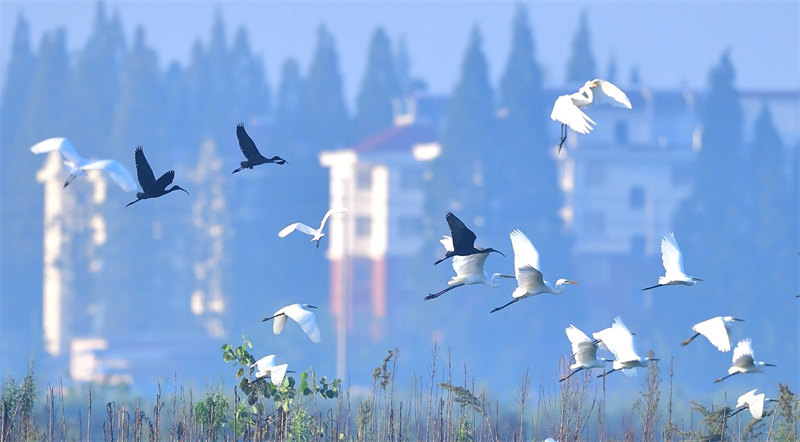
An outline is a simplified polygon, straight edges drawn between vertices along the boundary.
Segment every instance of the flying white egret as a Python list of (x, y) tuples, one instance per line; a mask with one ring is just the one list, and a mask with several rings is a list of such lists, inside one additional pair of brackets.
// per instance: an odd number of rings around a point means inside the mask
[(759, 373), (764, 371), (762, 367), (767, 366), (773, 367), (776, 365), (763, 362), (764, 361), (755, 361), (750, 339), (745, 339), (738, 342), (737, 346), (733, 349), (732, 365), (728, 370), (729, 374), (714, 381), (716, 383), (720, 382), (725, 379), (734, 375), (742, 373)]
[[(483, 253), (464, 256), (454, 256), (452, 262), (452, 266), (457, 275), (452, 277), (448, 283), (448, 287), (434, 294), (430, 294), (423, 299), (428, 300), (433, 299), (453, 289), (464, 285), (481, 284), (485, 285), (491, 288), (495, 288), (499, 287), (501, 278), (515, 278), (513, 276), (495, 273), (490, 278), (488, 274), (484, 269), (485, 262), (488, 257), (489, 253)], [(447, 252), (453, 252), (453, 242), (451, 236), (444, 236), (440, 241)]]
[(692, 336), (681, 343), (682, 347), (687, 345), (700, 335), (705, 336), (709, 341), (713, 345), (721, 352), (727, 352), (731, 350), (731, 343), (729, 335), (729, 329), (732, 324), (737, 321), (744, 321), (741, 319), (735, 318), (731, 316), (718, 316), (696, 324), (691, 329), (697, 333)]
[(232, 174), (236, 173), (246, 168), (251, 169), (257, 165), (269, 163), (275, 163), (281, 165), (287, 163), (285, 160), (278, 156), (274, 156), (271, 158), (264, 157), (259, 151), (251, 137), (247, 133), (242, 123), (238, 123), (236, 130), (236, 133), (239, 145), (242, 152), (246, 159), (245, 161), (240, 162), (240, 167), (233, 171)]
[(316, 241), (316, 247), (319, 248), (319, 244), (322, 237), (325, 236), (323, 230), (328, 219), (333, 214), (346, 214), (349, 210), (345, 208), (332, 208), (326, 212), (320, 224), (319, 228), (315, 229), (305, 224), (298, 222), (289, 225), (283, 228), (278, 234), (279, 238), (283, 238), (296, 230), (312, 236), (311, 241)]
[(467, 256), (475, 254), (487, 254), (492, 252), (496, 252), (504, 256), (506, 256), (501, 252), (492, 248), (478, 248), (473, 245), (477, 237), (471, 230), (467, 228), (465, 224), (451, 212), (447, 212), (445, 216), (446, 220), (451, 231), (451, 238), (450, 250), (446, 250), (445, 258), (437, 260), (434, 264), (434, 266), (451, 257), (458, 256)]
[(764, 405), (765, 401), (778, 402), (778, 400), (767, 398), (764, 393), (756, 394), (757, 389), (753, 389), (753, 390), (746, 392), (737, 399), (736, 411), (732, 413), (729, 417), (733, 416), (745, 409), (748, 409), (753, 418), (757, 420), (763, 418)]
[(559, 153), (567, 137), (567, 127), (581, 134), (587, 134), (594, 129), (589, 123), (597, 125), (582, 109), (591, 105), (596, 105), (608, 103), (615, 107), (632, 108), (630, 101), (623, 91), (608, 81), (597, 79), (587, 82), (575, 93), (560, 96), (556, 99), (550, 116), (552, 120), (561, 122), (561, 137), (558, 147)]
[(142, 188), (142, 192), (136, 192), (137, 199), (127, 204), (127, 207), (141, 200), (160, 197), (173, 191), (180, 190), (188, 194), (186, 190), (177, 185), (173, 185), (170, 189), (165, 188), (174, 181), (175, 170), (168, 170), (156, 180), (153, 172), (145, 156), (142, 146), (138, 146), (135, 151), (135, 160), (137, 171), (137, 178)]
[(658, 278), (658, 284), (653, 286), (647, 287), (641, 290), (648, 290), (668, 285), (683, 285), (690, 286), (695, 285), (697, 281), (701, 281), (703, 279), (687, 275), (684, 271), (682, 254), (675, 239), (674, 233), (670, 232), (662, 237), (661, 245), (662, 263), (665, 270), (665, 275)]
[(564, 279), (558, 279), (554, 287), (550, 282), (544, 280), (540, 270), (539, 259), (539, 254), (531, 242), (524, 233), (515, 228), (510, 234), (514, 256), (515, 275), (517, 280), (518, 287), (512, 293), (513, 300), (490, 311), (495, 312), (504, 308), (522, 299), (544, 293), (559, 294), (563, 293), (567, 284), (578, 284), (577, 282)]
[(309, 309), (318, 307), (311, 305), (298, 303), (286, 306), (280, 309), (272, 316), (262, 319), (262, 322), (274, 319), (273, 326), (273, 331), (276, 335), (281, 333), (287, 320), (287, 317), (298, 323), (312, 342), (319, 343), (321, 339), (317, 320), (315, 314)]
[(281, 384), (287, 370), (288, 364), (276, 364), (276, 355), (272, 354), (258, 360), (250, 366), (256, 368), (256, 374), (255, 372), (256, 379), (269, 376), (272, 383), (277, 386)]
[(35, 154), (48, 153), (54, 151), (59, 151), (63, 157), (64, 163), (70, 170), (70, 174), (63, 186), (66, 187), (78, 176), (85, 176), (87, 170), (99, 170), (108, 173), (117, 185), (125, 191), (130, 192), (138, 190), (136, 181), (128, 170), (119, 162), (115, 160), (88, 160), (80, 156), (67, 138), (60, 137), (45, 139), (29, 148)]
[(564, 330), (571, 344), (572, 352), (575, 358), (575, 362), (570, 366), (570, 370), (575, 370), (566, 376), (558, 381), (562, 382), (581, 370), (595, 368), (604, 368), (606, 362), (611, 360), (596, 357), (597, 348), (597, 344), (590, 339), (587, 335), (572, 324)]
[(615, 358), (612, 365), (612, 369), (597, 376), (602, 377), (618, 370), (623, 370), (626, 375), (631, 376), (636, 374), (635, 367), (646, 367), (648, 362), (653, 361), (657, 361), (660, 359), (647, 357), (642, 358), (637, 355), (633, 346), (633, 336), (622, 321), (620, 317), (616, 317), (612, 327), (593, 333), (593, 337), (601, 342), (601, 346), (606, 348), (613, 354)]

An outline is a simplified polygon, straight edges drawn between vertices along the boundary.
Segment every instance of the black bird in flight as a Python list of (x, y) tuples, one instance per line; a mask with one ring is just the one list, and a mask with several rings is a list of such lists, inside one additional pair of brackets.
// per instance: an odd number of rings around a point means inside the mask
[(267, 158), (260, 153), (255, 144), (245, 130), (243, 124), (239, 123), (237, 126), (236, 131), (237, 137), (241, 151), (247, 159), (241, 162), (240, 167), (232, 172), (232, 174), (240, 171), (246, 168), (251, 169), (257, 165), (269, 163), (276, 163), (282, 165), (288, 162), (278, 156)]
[(477, 248), (473, 245), (476, 239), (476, 235), (466, 227), (464, 223), (451, 212), (446, 212), (446, 220), (450, 228), (453, 246), (453, 251), (447, 251), (445, 257), (435, 262), (434, 265), (438, 264), (443, 261), (454, 256), (466, 256), (476, 254), (495, 252), (499, 253), (503, 256), (506, 256), (501, 252), (492, 248)]
[(135, 160), (138, 180), (142, 188), (142, 192), (137, 192), (137, 200), (127, 204), (126, 207), (144, 199), (154, 198), (162, 196), (176, 190), (180, 190), (190, 194), (186, 190), (176, 185), (168, 189), (165, 188), (173, 182), (175, 171), (169, 170), (156, 180), (152, 170), (144, 154), (142, 146), (137, 146), (135, 153)]

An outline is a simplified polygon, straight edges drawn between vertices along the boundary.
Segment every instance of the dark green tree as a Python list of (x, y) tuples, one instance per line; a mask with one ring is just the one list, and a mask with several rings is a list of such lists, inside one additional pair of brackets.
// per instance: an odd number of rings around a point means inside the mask
[(566, 80), (570, 83), (583, 83), (597, 77), (597, 71), (595, 62), (591, 47), (591, 39), (586, 11), (582, 11), (580, 18), (579, 26), (572, 40), (572, 51), (571, 56), (568, 62)]
[(460, 206), (476, 215), (483, 214), (486, 208), (483, 203), (485, 167), (487, 162), (491, 162), (496, 139), (496, 123), (493, 92), (488, 77), (488, 65), (482, 50), (482, 38), (479, 30), (476, 26), (471, 33), (470, 40), (461, 67), (461, 75), (450, 97), (447, 107), (442, 136), (442, 153), (435, 163), (435, 175), (438, 182), (435, 191), (440, 193), (438, 202), (448, 208)]
[(28, 104), (25, 108), (25, 115), (21, 126), (24, 133), (24, 139), (28, 141), (35, 141), (54, 136), (66, 136), (73, 137), (75, 129), (69, 116), (75, 113), (74, 108), (70, 102), (71, 96), (70, 92), (71, 74), (66, 46), (66, 32), (61, 28), (45, 34), (42, 39), (36, 59), (31, 85)]
[(712, 68), (710, 76), (710, 90), (705, 102), (700, 150), (696, 158), (692, 191), (676, 212), (673, 224), (686, 261), (693, 263), (691, 273), (704, 279), (703, 283), (710, 297), (717, 300), (727, 299), (748, 293), (747, 280), (752, 276), (747, 269), (746, 256), (750, 250), (748, 233), (749, 219), (744, 181), (744, 161), (742, 135), (743, 117), (738, 94), (734, 86), (735, 70), (726, 51), (717, 65)]
[(110, 155), (120, 155), (128, 149), (110, 144), (114, 112), (118, 98), (122, 65), (125, 58), (125, 46), (123, 30), (118, 17), (111, 18), (107, 17), (105, 5), (101, 1), (97, 6), (93, 29), (85, 45), (77, 55), (70, 97), (73, 109), (70, 113), (73, 132), (72, 140), (75, 145), (107, 145), (111, 146)]
[(361, 89), (357, 99), (357, 112), (355, 118), (355, 135), (357, 141), (392, 126), (393, 120), (393, 113), (392, 100), (399, 97), (399, 88), (391, 50), (390, 40), (382, 28), (377, 28), (373, 33), (369, 48), (366, 71), (361, 84)]
[(125, 158), (130, 157), (134, 147), (139, 144), (146, 146), (164, 145), (164, 113), (165, 103), (157, 54), (153, 49), (146, 46), (144, 29), (140, 26), (136, 28), (133, 45), (125, 60), (122, 73), (120, 95), (114, 117), (113, 144), (125, 147), (128, 154)]
[(233, 45), (230, 52), (231, 80), (230, 85), (233, 105), (236, 112), (234, 119), (243, 122), (254, 117), (264, 118), (270, 110), (270, 97), (263, 65), (261, 59), (251, 52), (248, 33), (244, 27), (239, 27), (235, 33)]
[(306, 109), (305, 89), (299, 65), (295, 59), (289, 58), (282, 64), (280, 85), (278, 91), (276, 114), (275, 112), (277, 144), (288, 146), (301, 155), (307, 148), (307, 134), (305, 128)]
[[(555, 243), (563, 243), (563, 224), (559, 216), (559, 211), (563, 203), (561, 193), (558, 187), (556, 162), (552, 154), (554, 142), (547, 139), (547, 125), (551, 123), (548, 116), (550, 103), (544, 96), (541, 71), (536, 60), (536, 52), (527, 11), (523, 6), (518, 6), (512, 25), (511, 49), (500, 84), (501, 104), (505, 111), (499, 124), (502, 149), (492, 149), (492, 168), (504, 172), (490, 175), (486, 180), (495, 183), (495, 189), (514, 189), (514, 193), (500, 191), (504, 199), (499, 216), (514, 220), (539, 245), (549, 249), (548, 244), (553, 244), (552, 250), (556, 250)], [(530, 201), (536, 201), (537, 210), (533, 213), (527, 208)], [(561, 256), (557, 259), (551, 257), (547, 261), (561, 264)], [(509, 157), (515, 157), (518, 161), (507, 161)], [(527, 182), (527, 186), (518, 186), (519, 182)]]
[(314, 151), (325, 150), (344, 146), (348, 142), (349, 122), (342, 89), (342, 80), (338, 65), (339, 61), (334, 39), (325, 26), (321, 25), (317, 32), (317, 43), (306, 81), (307, 125), (310, 146)]
[(21, 14), (17, 18), (12, 40), (10, 58), (6, 73), (6, 81), (4, 85), (0, 105), (0, 143), (3, 147), (3, 152), (9, 152), (8, 149), (21, 147), (16, 143), (26, 144), (32, 140), (20, 140), (19, 128), (22, 122), (23, 112), (29, 96), (33, 71), (35, 62), (35, 58), (31, 48), (29, 23)]

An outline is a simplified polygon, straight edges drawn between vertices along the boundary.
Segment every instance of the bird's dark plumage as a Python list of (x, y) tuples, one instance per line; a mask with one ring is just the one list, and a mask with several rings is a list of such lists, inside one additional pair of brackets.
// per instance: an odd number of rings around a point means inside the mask
[(435, 265), (445, 260), (454, 256), (466, 256), (474, 254), (496, 252), (504, 256), (503, 253), (491, 248), (481, 249), (475, 248), (474, 243), (476, 239), (476, 235), (466, 227), (464, 223), (451, 212), (447, 212), (445, 217), (451, 232), (453, 246), (453, 250), (446, 252), (445, 257), (435, 262)]
[(166, 187), (174, 181), (175, 170), (170, 170), (165, 173), (156, 180), (152, 170), (146, 158), (142, 147), (138, 146), (135, 152), (135, 160), (137, 172), (137, 176), (139, 183), (142, 188), (142, 192), (137, 192), (137, 200), (127, 204), (126, 207), (144, 199), (154, 198), (162, 196), (175, 190), (180, 190), (188, 193), (186, 190), (176, 185), (167, 190)]
[(277, 156), (270, 158), (264, 157), (259, 151), (253, 140), (247, 133), (242, 123), (238, 123), (236, 130), (236, 133), (240, 148), (247, 161), (240, 162), (240, 167), (233, 171), (232, 174), (240, 171), (246, 168), (252, 169), (254, 166), (267, 163), (286, 164), (285, 160)]

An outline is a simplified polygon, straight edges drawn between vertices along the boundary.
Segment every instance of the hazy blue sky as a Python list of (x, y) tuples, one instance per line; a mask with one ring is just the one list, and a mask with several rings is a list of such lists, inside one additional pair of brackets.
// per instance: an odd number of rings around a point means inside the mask
[[(298, 58), (305, 72), (314, 48), (316, 26), (325, 22), (336, 37), (347, 98), (351, 105), (363, 73), (369, 36), (377, 25), (384, 25), (394, 40), (405, 35), (411, 57), (413, 73), (427, 80), (432, 92), (450, 92), (457, 77), (470, 28), (477, 23), (484, 35), (484, 47), (495, 84), (502, 73), (509, 48), (510, 24), (515, 2), (399, 2), (287, 1), (275, 2), (121, 1), (107, 1), (110, 10), (119, 11), (129, 40), (135, 25), (145, 25), (148, 42), (157, 48), (163, 65), (172, 60), (187, 61), (194, 40), (208, 36), (216, 8), (220, 8), (230, 35), (239, 24), (248, 27), (254, 49), (263, 56), (271, 88), (276, 87), (280, 65), (287, 56)], [(731, 48), (741, 88), (796, 88), (800, 82), (800, 1), (765, 2), (757, 1), (661, 2), (527, 1), (540, 62), (544, 65), (548, 85), (561, 85), (571, 41), (582, 8), (588, 12), (594, 52), (603, 76), (611, 54), (616, 55), (620, 82), (626, 83), (631, 65), (638, 64), (643, 82), (652, 87), (705, 86), (708, 70), (726, 46)], [(0, 1), (0, 61), (4, 77), (9, 47), (9, 40), (17, 14), (23, 12), (30, 22), (36, 44), (44, 31), (65, 25), (70, 49), (79, 48), (89, 35), (96, 5), (94, 1), (53, 2), (5, 0)]]

